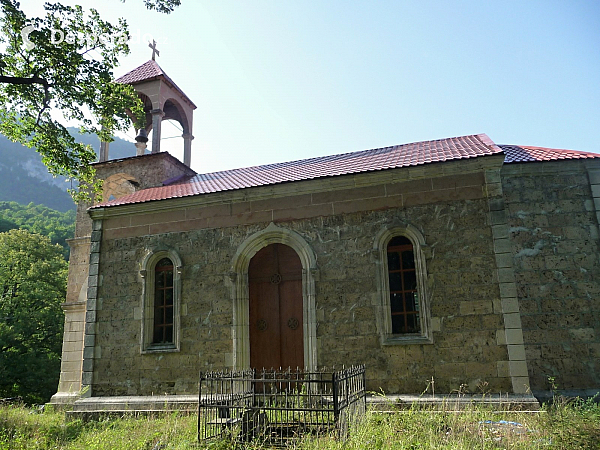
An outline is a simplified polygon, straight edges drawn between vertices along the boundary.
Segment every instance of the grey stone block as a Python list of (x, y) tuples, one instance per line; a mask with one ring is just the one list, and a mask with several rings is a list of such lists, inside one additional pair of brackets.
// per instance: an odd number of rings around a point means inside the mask
[(495, 210), (490, 212), (490, 216), (491, 224), (494, 225), (502, 224), (506, 224), (507, 220), (506, 213), (503, 209), (501, 210)]
[(96, 322), (96, 311), (87, 311), (86, 314), (86, 321), (87, 323), (91, 323)]
[(489, 205), (490, 211), (504, 211), (505, 206), (504, 199), (501, 197), (497, 198), (494, 198), (489, 200)]
[(89, 371), (91, 372), (83, 372), (82, 377), (82, 385), (85, 386), (91, 386), (92, 384), (93, 376), (93, 372)]

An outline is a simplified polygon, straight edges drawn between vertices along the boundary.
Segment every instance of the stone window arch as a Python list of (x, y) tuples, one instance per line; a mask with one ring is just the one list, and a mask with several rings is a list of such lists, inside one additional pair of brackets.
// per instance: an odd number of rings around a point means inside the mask
[(117, 199), (135, 192), (139, 184), (138, 180), (130, 174), (124, 173), (117, 173), (108, 177), (103, 181), (102, 200), (104, 202)]
[(424, 251), (425, 241), (423, 235), (413, 226), (408, 225), (387, 228), (381, 231), (376, 237), (374, 245), (376, 256), (378, 297), (379, 301), (378, 327), (382, 343), (386, 345), (403, 344), (432, 344), (430, 301), (427, 279), (426, 260)]
[(291, 230), (277, 226), (272, 222), (268, 227), (248, 237), (238, 248), (233, 258), (230, 274), (231, 290), (233, 305), (233, 368), (238, 369), (246, 369), (250, 367), (249, 308), (249, 291), (248, 270), (251, 258), (260, 250), (268, 245), (277, 243), (286, 245), (294, 249), (300, 258), (302, 265), (303, 327), (304, 351), (304, 362), (307, 369), (314, 370), (317, 366), (317, 356), (315, 282), (318, 278), (318, 273), (315, 253), (302, 236)]
[(180, 321), (181, 299), (181, 272), (182, 264), (179, 255), (171, 250), (159, 250), (148, 254), (143, 260), (140, 272), (143, 281), (142, 306), (141, 353), (180, 351)]

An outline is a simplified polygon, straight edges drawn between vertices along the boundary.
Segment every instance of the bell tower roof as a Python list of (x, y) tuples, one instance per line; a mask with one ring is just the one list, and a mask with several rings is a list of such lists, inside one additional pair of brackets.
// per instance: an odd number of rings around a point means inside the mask
[(134, 85), (146, 82), (158, 80), (164, 81), (168, 85), (177, 91), (184, 100), (189, 103), (192, 109), (196, 109), (196, 106), (188, 97), (173, 81), (153, 59), (152, 59), (143, 64), (115, 80), (115, 82)]

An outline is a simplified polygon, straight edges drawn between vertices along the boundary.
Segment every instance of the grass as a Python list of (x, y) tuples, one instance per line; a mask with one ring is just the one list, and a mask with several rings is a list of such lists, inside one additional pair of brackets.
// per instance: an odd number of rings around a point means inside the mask
[[(590, 401), (560, 401), (552, 405), (545, 406), (540, 414), (512, 413), (496, 413), (483, 407), (474, 407), (460, 413), (445, 411), (433, 412), (417, 407), (395, 414), (369, 413), (345, 441), (326, 437), (304, 439), (297, 447), (307, 450), (400, 449), (600, 449), (600, 405)], [(228, 450), (234, 448), (229, 442), (196, 443), (196, 415), (188, 416), (175, 413), (157, 418), (124, 418), (85, 423), (79, 420), (66, 422), (63, 413), (53, 412), (40, 413), (22, 406), (1, 406), (0, 411), (0, 450), (25, 449), (29, 450), (44, 449), (71, 450), (130, 449), (148, 450), (157, 449), (197, 449)], [(261, 448), (258, 444), (248, 448)]]
[(99, 421), (84, 422), (77, 420), (67, 422), (63, 413), (52, 412), (38, 413), (25, 407), (0, 407), (0, 450), (62, 449), (67, 450), (101, 450), (116, 449), (131, 450), (159, 448), (182, 449), (198, 448), (196, 439), (197, 417), (181, 415), (175, 413), (157, 418), (139, 418), (107, 419)]
[(346, 442), (338, 442), (331, 440), (314, 440), (303, 447), (308, 450), (359, 449), (491, 449), (600, 449), (600, 406), (592, 402), (563, 403), (555, 406), (545, 406), (539, 414), (516, 412), (496, 413), (486, 407), (475, 407), (460, 413), (445, 411), (432, 411), (417, 407), (397, 414), (379, 414), (371, 413), (361, 425), (357, 428)]

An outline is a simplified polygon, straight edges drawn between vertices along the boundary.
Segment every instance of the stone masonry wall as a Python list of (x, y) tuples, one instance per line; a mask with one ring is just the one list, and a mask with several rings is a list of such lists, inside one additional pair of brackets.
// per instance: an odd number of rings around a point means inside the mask
[(553, 377), (558, 389), (600, 388), (600, 269), (598, 232), (596, 215), (587, 174), (582, 163), (578, 161), (562, 161), (560, 162), (510, 165), (503, 167), (503, 187), (509, 219), (509, 234), (513, 245), (516, 280), (531, 386), (534, 392), (552, 389), (548, 378)]
[[(188, 200), (179, 209), (118, 216), (104, 220), (96, 319), (96, 341), (92, 395), (135, 395), (196, 393), (198, 370), (232, 366), (232, 305), (229, 274), (232, 259), (238, 247), (248, 236), (264, 228), (273, 221), (300, 234), (316, 253), (319, 272), (316, 288), (318, 364), (324, 366), (364, 363), (367, 367), (368, 389), (394, 393), (421, 393), (434, 379), (436, 392), (448, 392), (462, 388), (472, 391), (511, 391), (511, 379), (504, 369), (508, 356), (506, 346), (498, 342), (497, 335), (503, 324), (495, 258), (483, 172), (350, 188), (309, 193), (252, 201), (222, 195), (220, 204), (194, 205)], [(425, 236), (433, 337), (434, 344), (382, 346), (376, 323), (376, 311), (381, 302), (377, 295), (375, 237), (383, 228), (411, 223)], [(140, 264), (147, 252), (159, 247), (174, 247), (182, 258), (181, 352), (140, 354), (142, 278), (139, 273)]]
[(134, 177), (138, 183), (135, 190), (145, 189), (151, 187), (162, 186), (164, 181), (177, 177), (186, 175), (189, 176), (195, 175), (195, 172), (172, 156), (167, 152), (148, 154), (141, 156), (127, 158), (119, 160), (111, 160), (94, 164), (98, 177), (104, 180), (117, 173), (125, 173)]

